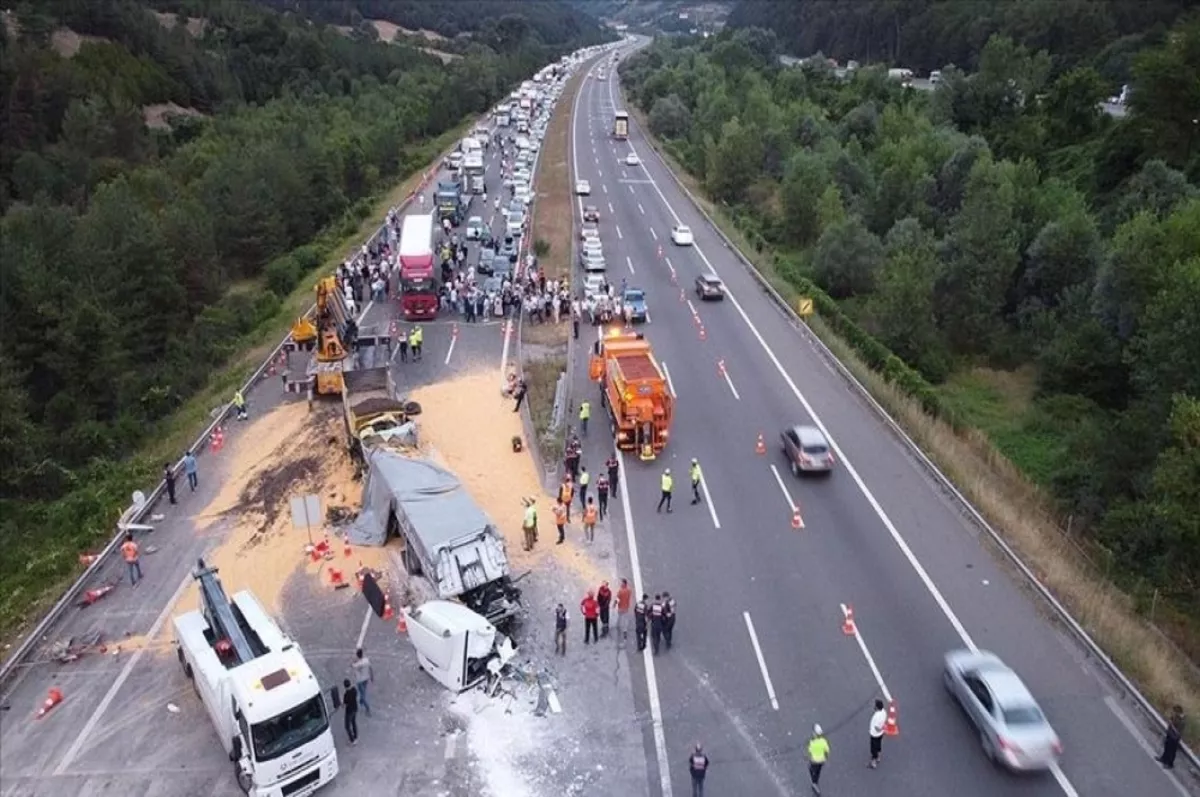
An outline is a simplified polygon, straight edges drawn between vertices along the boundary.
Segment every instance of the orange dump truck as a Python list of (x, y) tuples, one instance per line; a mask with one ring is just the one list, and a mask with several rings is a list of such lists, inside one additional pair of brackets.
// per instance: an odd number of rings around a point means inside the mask
[(666, 446), (673, 417), (673, 399), (666, 379), (653, 355), (652, 348), (642, 334), (616, 332), (595, 343), (589, 367), (590, 378), (600, 384), (602, 404), (608, 408), (613, 421), (615, 439), (618, 449), (637, 452), (642, 461), (652, 461)]

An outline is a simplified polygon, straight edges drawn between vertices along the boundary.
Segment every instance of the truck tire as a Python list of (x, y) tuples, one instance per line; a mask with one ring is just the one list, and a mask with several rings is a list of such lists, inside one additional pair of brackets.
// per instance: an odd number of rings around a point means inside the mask
[(404, 411), (408, 416), (419, 415), (422, 413), (422, 408), (419, 402), (412, 401), (404, 402)]
[(402, 558), (405, 569), (408, 574), (418, 576), (422, 574), (422, 569), (419, 561), (407, 546), (402, 552)]
[(186, 679), (194, 682), (194, 673), (191, 666), (187, 661), (181, 648), (177, 648), (177, 658), (180, 664)]

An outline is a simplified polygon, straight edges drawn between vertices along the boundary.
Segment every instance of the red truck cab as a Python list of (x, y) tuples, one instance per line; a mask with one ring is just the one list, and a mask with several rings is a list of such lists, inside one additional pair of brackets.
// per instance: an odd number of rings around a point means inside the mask
[(428, 320), (437, 316), (439, 306), (438, 283), (435, 271), (435, 256), (433, 246), (434, 218), (432, 214), (406, 216), (402, 227), (399, 246), (400, 282), (400, 299), (402, 312), (407, 320)]

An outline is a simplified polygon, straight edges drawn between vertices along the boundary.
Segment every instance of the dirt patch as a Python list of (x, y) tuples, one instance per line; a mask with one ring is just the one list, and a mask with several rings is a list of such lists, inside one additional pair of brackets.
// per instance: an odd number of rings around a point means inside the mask
[(522, 327), (522, 343), (536, 346), (549, 347), (560, 347), (565, 345), (570, 325), (568, 321), (564, 320), (557, 324), (549, 323), (536, 324), (524, 323)]
[(110, 40), (102, 37), (83, 35), (77, 33), (68, 28), (59, 28), (52, 33), (50, 39), (50, 47), (62, 58), (72, 58), (77, 55), (84, 43), (90, 42), (95, 43), (106, 42)]
[[(208, 20), (203, 18), (190, 17), (186, 17), (185, 27), (189, 34), (195, 37), (201, 36), (204, 32), (208, 24)], [(154, 11), (152, 12), (160, 24), (167, 29), (173, 29), (178, 24), (179, 16), (178, 14)]]
[(161, 103), (143, 106), (143, 115), (145, 123), (150, 129), (171, 129), (172, 117), (204, 117), (205, 115), (196, 109), (180, 106), (174, 103)]
[(535, 205), (531, 225), (531, 234), (534, 241), (544, 241), (550, 249), (539, 258), (539, 262), (549, 278), (571, 282), (572, 277), (571, 254), (574, 231), (574, 202), (569, 164), (570, 150), (570, 130), (574, 107), (586, 70), (581, 68), (569, 80), (561, 99), (556, 106), (548, 126), (538, 162), (535, 184), (538, 188), (538, 199)]

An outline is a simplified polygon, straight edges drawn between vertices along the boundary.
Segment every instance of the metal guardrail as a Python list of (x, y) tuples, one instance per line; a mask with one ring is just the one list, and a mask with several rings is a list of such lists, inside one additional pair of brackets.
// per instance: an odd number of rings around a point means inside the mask
[[(818, 347), (824, 358), (835, 366), (841, 375), (860, 395), (925, 468), (991, 539), (1055, 613), (1062, 622), (1095, 659), (1099, 661), (1108, 674), (1133, 700), (1160, 732), (1165, 732), (1167, 723), (1164, 717), (1027, 565), (983, 515), (941, 470), (867, 389), (808, 326), (779, 292), (774, 288), (709, 215), (697, 198), (686, 186), (662, 156), (657, 143), (644, 136), (654, 154), (680, 190), (732, 253), (737, 257), (752, 277), (789, 320), (792, 326)], [(1200, 771), (1200, 757), (1185, 744), (1181, 750), (1193, 768)]]
[[(16, 646), (0, 667), (0, 685), (6, 682), (54, 624), (119, 548), (127, 527), (141, 522), (165, 493), (165, 482), (161, 480), (142, 502), (132, 504), (120, 515), (115, 535), (87, 568), (72, 584), (37, 624)], [(248, 396), (277, 359), (291, 337), (289, 332), (241, 387), (242, 394)], [(232, 411), (232, 403), (221, 407), (216, 417), (196, 439), (188, 450), (201, 451), (215, 433), (228, 419)], [(424, 174), (421, 185), (390, 211), (398, 214), (403, 212), (420, 192), (427, 186), (431, 176), (437, 174), (444, 152)], [(386, 222), (365, 241), (371, 247), (386, 229)], [(182, 468), (183, 456), (172, 465), (172, 472), (176, 473)], [(305, 316), (310, 316), (315, 310), (315, 304), (306, 309)]]

